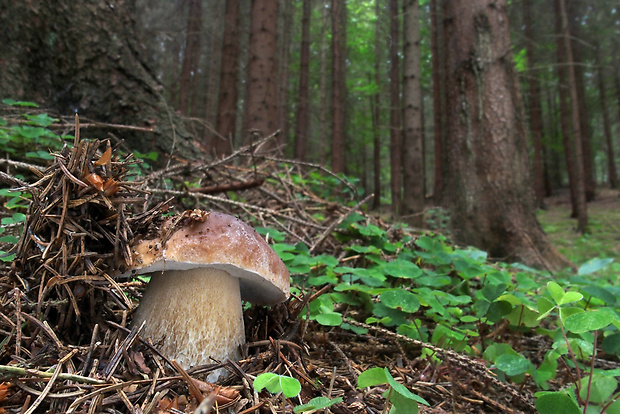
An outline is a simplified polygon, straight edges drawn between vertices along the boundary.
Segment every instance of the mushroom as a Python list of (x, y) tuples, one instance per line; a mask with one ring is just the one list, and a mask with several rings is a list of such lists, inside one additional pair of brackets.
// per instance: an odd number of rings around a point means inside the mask
[[(158, 342), (160, 351), (186, 368), (218, 360), (223, 361), (227, 359), (239, 360), (239, 346), (245, 342), (242, 306), (241, 300), (263, 305), (271, 305), (287, 300), (290, 289), (290, 277), (287, 268), (272, 248), (253, 228), (236, 218), (226, 214), (193, 210), (188, 217), (168, 219), (162, 227), (159, 235), (153, 239), (140, 241), (133, 248), (133, 267), (128, 270), (135, 274), (150, 274), (150, 280), (134, 316), (133, 323), (138, 326), (145, 322), (142, 335)], [(215, 381), (220, 373), (210, 375), (208, 380)]]

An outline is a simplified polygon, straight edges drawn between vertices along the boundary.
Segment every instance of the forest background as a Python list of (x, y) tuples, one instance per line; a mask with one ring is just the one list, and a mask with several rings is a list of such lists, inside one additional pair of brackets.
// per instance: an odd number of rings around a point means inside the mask
[(71, 5), (5, 4), (0, 15), (6, 29), (0, 51), (3, 73), (0, 88), (6, 97), (37, 101), (65, 115), (76, 111), (89, 118), (108, 123), (137, 125), (154, 131), (123, 136), (130, 147), (145, 153), (156, 152), (160, 163), (226, 156), (238, 147), (278, 131), (274, 139), (256, 150), (325, 166), (356, 181), (366, 194), (374, 194), (371, 207), (419, 227), (429, 206), (447, 207), (456, 240), (487, 250), (493, 257), (518, 260), (550, 269), (564, 267), (568, 263), (550, 247), (533, 214), (553, 192), (568, 186), (578, 231), (587, 232), (587, 202), (595, 199), (597, 187), (617, 188), (616, 153), (620, 108), (617, 7), (608, 1), (397, 1), (292, 1), (186, 0), (182, 1), (154, 1), (82, 2), (81, 8)]

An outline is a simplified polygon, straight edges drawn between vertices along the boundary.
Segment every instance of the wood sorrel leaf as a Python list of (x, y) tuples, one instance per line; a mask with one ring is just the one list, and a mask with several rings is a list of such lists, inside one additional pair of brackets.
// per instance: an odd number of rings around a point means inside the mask
[(415, 294), (401, 289), (394, 289), (383, 292), (380, 296), (381, 302), (386, 306), (390, 308), (399, 310), (410, 313), (416, 312), (420, 306), (420, 302)]
[(558, 392), (541, 392), (534, 394), (538, 397), (535, 403), (536, 408), (540, 414), (555, 414), (559, 413), (568, 414), (581, 414), (581, 411), (576, 402), (568, 393), (560, 391)]
[(567, 317), (564, 322), (567, 330), (574, 333), (585, 333), (583, 332), (598, 330), (604, 328), (617, 319), (617, 315), (611, 309), (601, 308), (602, 309), (592, 310), (580, 313), (577, 313)]
[(387, 377), (384, 368), (379, 367), (375, 367), (367, 370), (361, 373), (358, 378), (358, 388), (362, 388), (369, 387), (382, 384), (387, 383)]

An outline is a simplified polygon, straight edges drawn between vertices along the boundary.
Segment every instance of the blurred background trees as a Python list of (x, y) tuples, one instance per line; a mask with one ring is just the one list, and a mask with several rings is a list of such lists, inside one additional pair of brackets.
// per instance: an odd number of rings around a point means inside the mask
[[(260, 150), (323, 165), (352, 177), (368, 193), (376, 193), (373, 208), (419, 225), (424, 212), (434, 206), (449, 206), (466, 211), (465, 201), (457, 202), (453, 177), (479, 174), (483, 165), (487, 174), (500, 176), (507, 169), (523, 187), (516, 196), (531, 210), (544, 206), (544, 198), (555, 192), (570, 189), (574, 215), (582, 232), (587, 229), (587, 201), (594, 199), (600, 187), (618, 188), (616, 165), (620, 131), (620, 24), (618, 4), (607, 0), (525, 0), (467, 3), (467, 12), (478, 10), (468, 25), (477, 29), (491, 8), (497, 7), (507, 16), (498, 27), (510, 35), (492, 56), (504, 59), (506, 71), (511, 67), (519, 86), (506, 97), (494, 83), (475, 84), (476, 92), (466, 99), (450, 91), (454, 76), (447, 69), (456, 50), (450, 39), (461, 39), (466, 28), (454, 26), (454, 0), (254, 0), (248, 3), (237, 0), (122, 0), (104, 3), (91, 0), (52, 5), (6, 2), (0, 6), (0, 21), (5, 29), (0, 40), (0, 88), (4, 97), (35, 100), (65, 115), (77, 109), (82, 116), (112, 123), (122, 123), (154, 128), (154, 135), (137, 134), (125, 136), (128, 146), (145, 151), (154, 149), (164, 156), (186, 160), (223, 156), (259, 137), (281, 131), (274, 141)], [(458, 105), (480, 106), (482, 93), (490, 87), (499, 102), (515, 99), (512, 144), (520, 149), (502, 152), (496, 161), (483, 152), (499, 142), (491, 138), (475, 153), (482, 164), (461, 163), (471, 148), (454, 149)], [(484, 81), (489, 61), (472, 66), (476, 80)], [(487, 117), (489, 112), (482, 111), (472, 122)], [(472, 54), (482, 45), (470, 44)]]

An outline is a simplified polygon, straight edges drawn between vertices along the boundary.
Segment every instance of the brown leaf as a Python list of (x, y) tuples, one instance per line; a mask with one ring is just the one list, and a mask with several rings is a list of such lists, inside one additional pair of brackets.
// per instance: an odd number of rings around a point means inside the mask
[(111, 160), (112, 152), (112, 148), (110, 147), (106, 149), (106, 150), (102, 155), (94, 164), (96, 166), (101, 166), (105, 165)]
[(103, 192), (104, 186), (103, 180), (98, 174), (94, 173), (91, 173), (87, 175), (86, 174), (85, 180), (98, 190)]
[(120, 188), (118, 182), (112, 178), (108, 178), (103, 185), (103, 188), (105, 195), (109, 197), (109, 196), (113, 195), (117, 192), (118, 192)]
[(151, 373), (151, 369), (147, 366), (146, 366), (144, 357), (142, 353), (143, 352), (134, 352), (132, 355), (134, 361), (137, 366), (143, 373), (147, 374)]
[(3, 382), (3, 383), (0, 384), (0, 402), (5, 398), (8, 393), (9, 385)]

